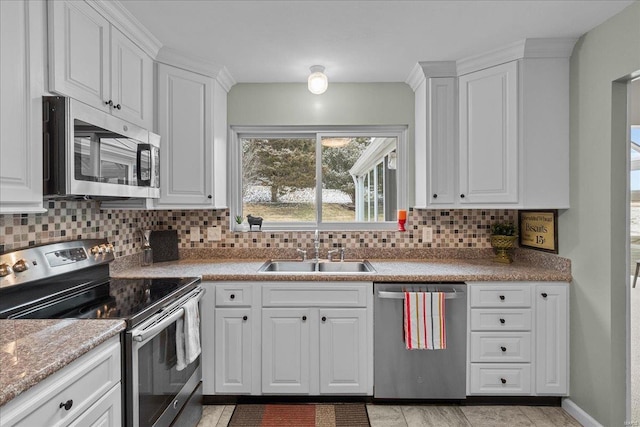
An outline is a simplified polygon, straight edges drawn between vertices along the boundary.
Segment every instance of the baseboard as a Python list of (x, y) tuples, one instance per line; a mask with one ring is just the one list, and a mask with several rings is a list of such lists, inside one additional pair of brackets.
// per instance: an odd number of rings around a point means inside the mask
[(604, 427), (599, 422), (592, 417), (569, 398), (564, 398), (561, 405), (564, 410), (579, 422), (585, 427)]

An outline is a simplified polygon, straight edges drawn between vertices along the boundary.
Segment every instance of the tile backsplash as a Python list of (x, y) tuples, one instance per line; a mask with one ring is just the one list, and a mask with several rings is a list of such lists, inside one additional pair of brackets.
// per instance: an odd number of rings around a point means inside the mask
[[(174, 210), (156, 211), (134, 210), (101, 210), (97, 201), (49, 201), (44, 204), (48, 212), (41, 214), (0, 215), (0, 252), (46, 243), (84, 238), (107, 238), (116, 247), (116, 255), (120, 257), (136, 254), (140, 251), (141, 241), (138, 229), (156, 230), (177, 229), (180, 249), (230, 248), (245, 249), (293, 248), (310, 246), (314, 233), (307, 231), (282, 232), (234, 232), (230, 230), (229, 210)], [(409, 211), (405, 232), (389, 231), (322, 231), (321, 236), (323, 247), (347, 246), (353, 248), (413, 249), (428, 248), (438, 249), (467, 248), (483, 249), (490, 248), (489, 237), (489, 226), (496, 221), (517, 221), (517, 210), (494, 209), (480, 210), (461, 209), (453, 210), (414, 210)], [(209, 240), (207, 233), (211, 226), (219, 228), (221, 239), (217, 241)], [(432, 243), (425, 243), (422, 239), (424, 227), (432, 227)], [(192, 242), (191, 231), (194, 226), (199, 231), (200, 237)]]

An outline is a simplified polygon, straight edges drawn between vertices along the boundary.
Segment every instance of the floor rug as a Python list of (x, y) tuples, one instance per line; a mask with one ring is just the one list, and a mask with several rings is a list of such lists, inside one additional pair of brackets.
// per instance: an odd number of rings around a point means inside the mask
[(370, 426), (365, 404), (357, 403), (345, 403), (343, 404), (241, 404), (236, 406), (228, 426), (233, 427), (364, 427)]

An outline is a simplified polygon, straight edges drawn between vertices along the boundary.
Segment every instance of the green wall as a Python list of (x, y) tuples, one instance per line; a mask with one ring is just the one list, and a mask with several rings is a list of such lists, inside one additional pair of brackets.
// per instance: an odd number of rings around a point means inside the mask
[(571, 208), (561, 213), (559, 220), (559, 240), (560, 255), (571, 259), (573, 279), (571, 287), (571, 400), (604, 426), (623, 426), (625, 419), (625, 404), (626, 300), (625, 285), (628, 278), (626, 263), (626, 171), (626, 84), (621, 82), (640, 69), (640, 3), (636, 2), (614, 17), (585, 34), (577, 43), (571, 58), (571, 141), (570, 146)]

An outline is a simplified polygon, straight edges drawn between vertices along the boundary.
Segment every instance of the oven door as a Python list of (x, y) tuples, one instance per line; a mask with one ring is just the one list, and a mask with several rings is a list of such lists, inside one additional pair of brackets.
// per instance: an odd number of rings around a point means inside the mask
[[(174, 423), (183, 408), (199, 385), (201, 380), (200, 356), (182, 370), (177, 370), (176, 341), (176, 322), (184, 315), (182, 306), (188, 299), (195, 298), (200, 299), (205, 292), (203, 288), (197, 287), (193, 291), (127, 333), (126, 346), (127, 357), (126, 376), (126, 403), (127, 425), (143, 427), (150, 426), (169, 426)], [(185, 418), (193, 418), (193, 414), (187, 414)], [(187, 405), (186, 411), (192, 405)]]

